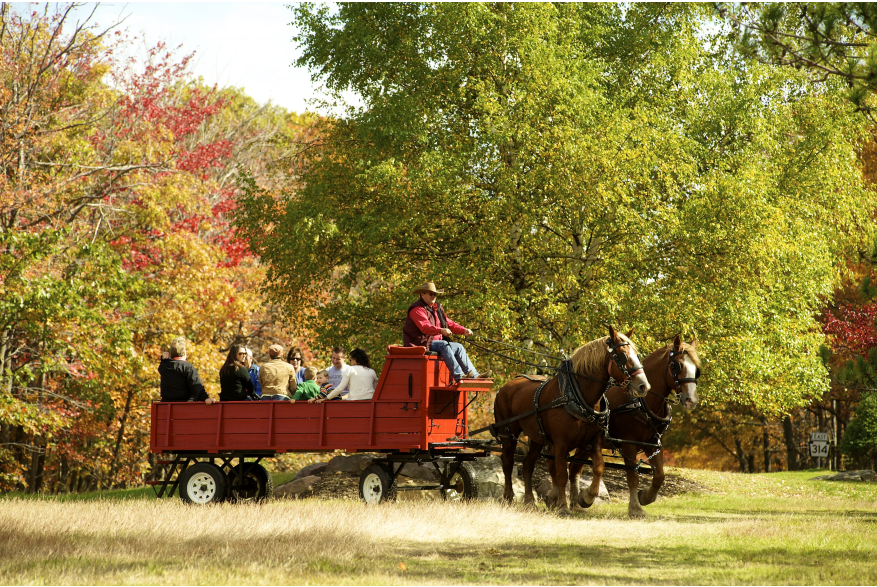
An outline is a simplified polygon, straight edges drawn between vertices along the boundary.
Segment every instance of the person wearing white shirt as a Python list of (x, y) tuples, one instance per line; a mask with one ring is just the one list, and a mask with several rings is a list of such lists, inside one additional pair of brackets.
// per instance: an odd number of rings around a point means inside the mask
[(350, 400), (369, 400), (373, 397), (378, 380), (376, 373), (371, 367), (366, 351), (358, 348), (351, 351), (348, 372), (344, 374), (338, 386), (325, 399), (315, 398), (308, 403), (320, 403), (338, 396), (346, 388), (350, 392), (345, 399)]
[(327, 369), (329, 382), (335, 390), (339, 390), (341, 398), (345, 399), (349, 392), (347, 388), (339, 388), (343, 379), (349, 372), (350, 366), (345, 363), (346, 349), (342, 347), (334, 347), (331, 354), (332, 366)]

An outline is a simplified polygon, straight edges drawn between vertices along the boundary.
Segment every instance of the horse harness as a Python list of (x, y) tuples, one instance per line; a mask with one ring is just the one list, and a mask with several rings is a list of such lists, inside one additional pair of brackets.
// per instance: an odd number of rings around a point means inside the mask
[[(656, 449), (645, 460), (649, 460), (662, 450), (662, 436), (667, 430), (672, 420), (672, 404), (679, 404), (677, 392), (681, 393), (681, 385), (685, 383), (696, 383), (700, 375), (700, 368), (696, 369), (695, 378), (679, 378), (681, 371), (680, 364), (672, 359), (678, 354), (684, 354), (684, 350), (677, 352), (671, 349), (667, 368), (672, 377), (675, 385), (669, 397), (661, 397), (664, 401), (666, 416), (660, 416), (651, 410), (644, 398), (637, 398), (612, 410), (615, 415), (630, 414), (639, 422), (650, 425), (654, 431), (655, 444), (650, 445)], [(607, 433), (606, 437), (612, 450), (619, 450), (617, 443), (625, 443), (626, 441), (610, 438)]]
[[(470, 432), (471, 436), (487, 429), (495, 437), (503, 436), (496, 428), (535, 414), (541, 436), (546, 442), (550, 442), (539, 412), (563, 406), (570, 415), (579, 420), (600, 426), (604, 435), (608, 438), (609, 406), (605, 395), (609, 388), (619, 383), (612, 377), (607, 381), (581, 375), (587, 379), (605, 384), (599, 403), (600, 411), (593, 409), (583, 397), (570, 359), (565, 359), (557, 369), (557, 374), (552, 378), (543, 380), (534, 393), (534, 410), (475, 431)], [(628, 345), (628, 342), (613, 343), (610, 339), (608, 343), (610, 358), (624, 374), (627, 382), (643, 371), (642, 365), (638, 363), (629, 364), (627, 355), (617, 352), (620, 347)], [(544, 406), (538, 406), (541, 394), (546, 385), (556, 377), (561, 395)], [(538, 380), (525, 375), (520, 376), (532, 381)]]

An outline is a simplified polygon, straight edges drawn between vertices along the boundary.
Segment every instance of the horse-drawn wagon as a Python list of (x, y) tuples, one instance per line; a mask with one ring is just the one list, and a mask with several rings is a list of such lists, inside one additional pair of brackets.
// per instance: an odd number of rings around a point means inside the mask
[(224, 500), (259, 500), (271, 493), (271, 477), (260, 463), (262, 459), (289, 452), (325, 452), (339, 450), (382, 454), (361, 474), (360, 493), (366, 502), (384, 501), (395, 497), (397, 475), (406, 462), (431, 463), (438, 471), (439, 483), (401, 487), (397, 489), (440, 489), (444, 496), (474, 497), (477, 490), (468, 462), (488, 453), (465, 446), (460, 441), (468, 438), (468, 408), (478, 393), (489, 392), (494, 382), (489, 379), (466, 379), (455, 385), (445, 363), (438, 356), (426, 354), (424, 347), (390, 347), (372, 400), (360, 401), (329, 401), (318, 404), (280, 401), (198, 403), (156, 402), (151, 405), (151, 452), (162, 455), (158, 463), (164, 467), (163, 479), (149, 482), (157, 487), (157, 496), (172, 495), (178, 488), (181, 499), (201, 504)]
[[(153, 481), (159, 497), (173, 494), (178, 487), (181, 499), (204, 504), (224, 499), (257, 500), (271, 494), (271, 477), (259, 463), (264, 458), (288, 452), (315, 452), (340, 450), (381, 454), (360, 476), (360, 496), (370, 503), (393, 500), (398, 490), (440, 490), (443, 497), (476, 498), (477, 486), (470, 462), (494, 452), (502, 452), (506, 500), (513, 498), (511, 476), (520, 436), (529, 438), (529, 449), (522, 468), (526, 502), (533, 502), (532, 475), (537, 458), (547, 457), (554, 487), (550, 495), (561, 513), (569, 513), (568, 503), (589, 507), (597, 495), (605, 466), (628, 470), (631, 516), (645, 516), (641, 506), (653, 502), (663, 481), (661, 438), (670, 422), (672, 396), (680, 395), (687, 410), (697, 404), (696, 383), (700, 373), (696, 344), (684, 344), (679, 336), (670, 344), (648, 355), (642, 365), (630, 340), (610, 327), (610, 335), (584, 344), (557, 367), (555, 377), (514, 379), (499, 391), (494, 405), (495, 423), (477, 430), (469, 430), (468, 407), (478, 394), (491, 391), (491, 379), (467, 379), (455, 384), (443, 360), (420, 347), (390, 347), (373, 399), (366, 401), (333, 401), (314, 404), (276, 401), (222, 402), (216, 404), (157, 402), (152, 405), (151, 452), (170, 456), (158, 462), (166, 467), (163, 480)], [(406, 463), (432, 464), (438, 472), (439, 483), (396, 486), (397, 476)], [(637, 455), (646, 449), (655, 473), (650, 489), (638, 492), (638, 473), (651, 470), (636, 462)], [(577, 478), (583, 464), (591, 464), (594, 475), (588, 491), (579, 494)], [(602, 449), (622, 452), (623, 464), (604, 462)], [(476, 440), (469, 437), (489, 430), (493, 440)], [(569, 480), (570, 502), (565, 496)], [(610, 413), (617, 415), (610, 426)]]

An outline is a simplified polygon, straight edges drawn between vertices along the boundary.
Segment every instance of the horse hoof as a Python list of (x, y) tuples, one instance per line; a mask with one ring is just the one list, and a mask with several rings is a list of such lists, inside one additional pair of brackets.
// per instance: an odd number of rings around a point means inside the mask
[(634, 519), (644, 519), (648, 517), (648, 514), (644, 510), (640, 509), (629, 509), (629, 518)]
[(560, 517), (571, 517), (572, 513), (570, 509), (566, 508), (558, 510), (557, 515)]
[(586, 501), (585, 494), (580, 494), (577, 498), (577, 504), (581, 507), (585, 509), (590, 508), (593, 504), (594, 502), (589, 503)]
[(646, 495), (646, 490), (639, 490), (639, 491), (637, 495), (640, 505), (647, 505), (653, 502), (655, 500), (653, 499), (651, 500), (647, 500)]
[(523, 505), (528, 506), (536, 505), (535, 504), (535, 498), (531, 495), (526, 495), (523, 500)]

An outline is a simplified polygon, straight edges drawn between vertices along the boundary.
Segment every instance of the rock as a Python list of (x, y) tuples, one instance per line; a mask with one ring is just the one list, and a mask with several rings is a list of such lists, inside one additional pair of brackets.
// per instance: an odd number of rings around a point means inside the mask
[(296, 497), (300, 494), (310, 490), (314, 484), (320, 481), (321, 477), (315, 476), (306, 476), (282, 485), (274, 489), (274, 497)]
[[(475, 473), (478, 489), (479, 499), (488, 500), (502, 500), (504, 492), (505, 483), (500, 456), (493, 455), (488, 457), (476, 459), (472, 464)], [(513, 470), (512, 481), (515, 501), (522, 501), (524, 493), (524, 483)]]
[(421, 464), (411, 462), (413, 463), (406, 463), (402, 468), (399, 473), (400, 476), (424, 482), (437, 482), (439, 478), (438, 473), (432, 465)]
[[(550, 478), (545, 478), (536, 491), (537, 495), (545, 502), (547, 496), (553, 486)], [(601, 477), (599, 488), (598, 495), (595, 499), (595, 503), (611, 502), (611, 498), (602, 478)], [(579, 479), (579, 489), (580, 493), (586, 493), (590, 486), (592, 478), (581, 476)], [(567, 492), (570, 490), (567, 487)]]
[(846, 471), (840, 472), (830, 475), (818, 476), (809, 479), (811, 480), (820, 480), (843, 481), (854, 482), (871, 481), (875, 480), (875, 470), (858, 470), (856, 471)]
[(293, 480), (313, 475), (317, 475), (321, 473), (328, 467), (328, 463), (322, 462), (320, 463), (315, 463), (307, 466), (301, 469), (295, 476)]
[[(601, 477), (598, 493), (597, 500), (603, 500), (610, 501), (610, 496), (608, 491), (602, 478)], [(579, 487), (580, 491), (587, 491), (591, 484), (593, 478), (589, 477), (581, 476), (579, 479)]]
[(355, 474), (357, 475), (367, 468), (373, 461), (376, 455), (366, 454), (357, 454), (349, 456), (336, 456), (329, 461), (327, 468), (322, 471), (325, 473), (342, 472)]

